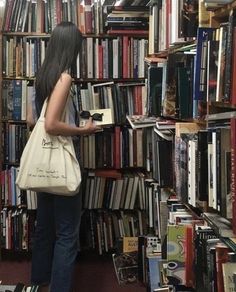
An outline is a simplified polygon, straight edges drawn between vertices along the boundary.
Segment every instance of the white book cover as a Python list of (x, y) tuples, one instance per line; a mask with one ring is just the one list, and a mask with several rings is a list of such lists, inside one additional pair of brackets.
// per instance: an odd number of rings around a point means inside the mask
[[(101, 120), (97, 120), (93, 119), (94, 123), (98, 126), (102, 126), (113, 125), (114, 123), (114, 116), (112, 115), (112, 111), (109, 107), (108, 109), (103, 109), (89, 110), (90, 115), (93, 116), (95, 114), (101, 114)], [(80, 117), (80, 127), (81, 127), (85, 126), (87, 121), (88, 121), (88, 118), (84, 118)], [(94, 117), (95, 119), (95, 116)]]

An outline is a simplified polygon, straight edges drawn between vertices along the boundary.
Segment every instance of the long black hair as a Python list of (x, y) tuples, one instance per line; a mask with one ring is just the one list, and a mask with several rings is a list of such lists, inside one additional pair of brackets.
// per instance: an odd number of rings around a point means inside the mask
[(36, 109), (38, 113), (40, 113), (43, 103), (46, 98), (50, 96), (56, 84), (62, 73), (66, 71), (73, 72), (76, 65), (76, 60), (81, 47), (83, 38), (81, 33), (77, 26), (71, 22), (60, 22), (54, 29), (51, 35), (46, 51), (45, 58), (41, 67), (38, 71), (36, 77), (36, 81), (35, 85), (36, 91)]

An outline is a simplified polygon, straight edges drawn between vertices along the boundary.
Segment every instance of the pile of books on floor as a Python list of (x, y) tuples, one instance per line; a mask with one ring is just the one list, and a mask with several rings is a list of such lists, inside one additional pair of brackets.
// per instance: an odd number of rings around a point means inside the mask
[(40, 287), (38, 285), (28, 286), (27, 286), (22, 283), (18, 283), (15, 285), (0, 285), (0, 292), (38, 292), (40, 291)]

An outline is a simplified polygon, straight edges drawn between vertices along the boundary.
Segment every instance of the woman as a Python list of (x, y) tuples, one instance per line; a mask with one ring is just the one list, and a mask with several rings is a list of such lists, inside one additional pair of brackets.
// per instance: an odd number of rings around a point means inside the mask
[[(78, 237), (81, 208), (81, 194), (70, 197), (55, 195), (44, 193), (39, 193), (37, 197), (38, 201), (37, 216), (37, 222), (33, 245), (32, 264), (32, 273), (31, 278), (32, 284), (41, 286), (41, 291), (49, 291), (49, 284), (51, 292), (67, 292), (71, 291), (72, 278), (75, 259), (78, 251)], [(53, 31), (46, 52), (45, 59), (36, 77), (36, 97), (35, 101), (38, 114), (40, 113), (44, 100), (48, 97), (48, 103), (45, 118), (45, 128), (47, 132), (53, 135), (75, 136), (94, 133), (99, 129), (90, 118), (84, 127), (77, 127), (75, 124), (75, 117), (76, 113), (70, 93), (72, 84), (71, 72), (76, 64), (76, 60), (82, 43), (82, 35), (75, 25), (69, 22), (61, 22)], [(69, 124), (65, 123), (62, 118), (63, 110), (68, 105), (69, 113)]]

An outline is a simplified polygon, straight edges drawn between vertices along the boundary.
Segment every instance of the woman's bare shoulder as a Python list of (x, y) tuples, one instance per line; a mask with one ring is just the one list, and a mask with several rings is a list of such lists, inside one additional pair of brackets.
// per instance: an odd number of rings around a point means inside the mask
[(71, 82), (72, 80), (72, 78), (70, 74), (66, 72), (64, 72), (62, 73), (60, 78), (62, 82)]
[(60, 77), (56, 84), (55, 89), (57, 89), (61, 90), (62, 88), (66, 89), (66, 90), (70, 88), (72, 81), (72, 79), (71, 75), (65, 72), (63, 72)]

